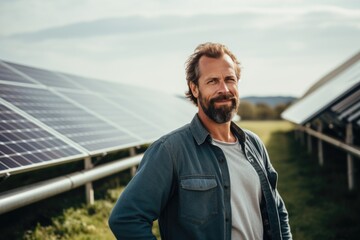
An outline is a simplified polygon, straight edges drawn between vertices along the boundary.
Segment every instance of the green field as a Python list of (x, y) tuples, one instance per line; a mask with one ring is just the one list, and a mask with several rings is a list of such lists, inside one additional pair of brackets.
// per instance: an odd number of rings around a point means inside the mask
[(258, 135), (266, 145), (268, 144), (271, 137), (274, 132), (288, 132), (292, 130), (294, 125), (289, 122), (285, 121), (280, 121), (272, 120), (270, 121), (244, 121), (238, 122), (238, 125), (242, 128), (248, 129), (252, 131)]
[[(304, 147), (300, 146), (293, 138), (292, 125), (284, 121), (254, 121), (248, 122), (244, 121), (239, 124), (242, 128), (247, 128), (258, 134), (266, 144), (272, 162), (279, 174), (279, 181), (278, 188), (288, 208), (293, 235), (295, 240), (324, 239), (358, 239), (360, 235), (360, 225), (358, 217), (360, 210), (358, 193), (349, 193), (346, 189), (346, 172), (345, 163), (341, 157), (336, 161), (332, 155), (326, 156), (326, 163), (323, 168), (319, 167), (314, 157), (307, 154)], [(114, 239), (107, 225), (107, 220), (109, 213), (121, 191), (122, 187), (110, 190), (93, 206), (86, 206), (64, 209), (62, 214), (53, 217), (48, 225), (38, 225), (30, 229), (23, 235), (23, 239)]]

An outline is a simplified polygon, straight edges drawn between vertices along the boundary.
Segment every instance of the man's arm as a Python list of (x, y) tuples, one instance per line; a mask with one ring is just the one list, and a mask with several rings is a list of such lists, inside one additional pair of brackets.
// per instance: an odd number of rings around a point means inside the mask
[(140, 164), (138, 171), (132, 180), (131, 180), (118, 200), (113, 210), (109, 219), (109, 226), (117, 239), (156, 239), (152, 232), (152, 227), (153, 221), (157, 219), (168, 200), (171, 191), (173, 180), (173, 164), (169, 154), (162, 141), (158, 140), (146, 152)]

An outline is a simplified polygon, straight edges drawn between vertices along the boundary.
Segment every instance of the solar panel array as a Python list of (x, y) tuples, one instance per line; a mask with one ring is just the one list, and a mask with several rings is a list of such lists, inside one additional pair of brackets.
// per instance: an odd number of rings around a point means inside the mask
[(34, 169), (40, 166), (83, 158), (147, 143), (150, 143), (162, 135), (190, 121), (195, 112), (190, 103), (181, 98), (152, 90), (121, 84), (114, 83), (26, 66), (0, 60), (0, 175), (8, 172), (13, 173)]
[(347, 122), (351, 122), (356, 121), (357, 124), (360, 125), (360, 87), (359, 87), (348, 96), (343, 99), (338, 103), (331, 108), (331, 110), (337, 114), (339, 119)]
[(283, 112), (282, 117), (297, 124), (304, 124), (312, 120), (326, 112), (335, 118), (339, 122), (353, 122), (358, 125), (360, 125), (360, 55), (359, 53), (356, 61), (324, 84), (298, 101), (284, 112)]

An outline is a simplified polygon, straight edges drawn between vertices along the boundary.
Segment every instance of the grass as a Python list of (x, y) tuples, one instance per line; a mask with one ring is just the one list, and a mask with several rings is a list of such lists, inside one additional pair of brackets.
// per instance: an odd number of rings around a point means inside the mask
[(283, 132), (287, 132), (293, 129), (293, 124), (290, 123), (290, 122), (274, 120), (271, 120), (267, 121), (242, 121), (238, 122), (238, 125), (242, 128), (248, 129), (252, 131), (258, 135), (267, 146), (273, 133), (278, 131)]
[[(296, 240), (323, 239), (329, 240), (336, 239), (357, 239), (360, 234), (360, 222), (357, 215), (360, 213), (359, 196), (356, 192), (349, 193), (346, 188), (346, 170), (344, 156), (329, 148), (330, 154), (325, 156), (326, 161), (324, 167), (319, 167), (315, 158), (311, 155), (307, 154), (304, 147), (295, 142), (291, 131), (292, 125), (283, 121), (243, 121), (238, 124), (244, 128), (248, 128), (259, 135), (266, 144), (272, 162), (279, 174), (278, 188), (288, 208), (293, 236)], [(110, 211), (123, 188), (121, 187), (113, 188), (106, 191), (99, 197), (94, 206), (83, 205), (64, 209), (62, 213), (54, 216), (45, 224), (39, 224), (30, 228), (19, 238), (11, 238), (28, 240), (43, 239), (115, 239), (108, 228), (107, 221)], [(154, 231), (159, 240), (158, 228), (155, 222)]]
[[(53, 217), (51, 220), (51, 224), (47, 226), (43, 226), (39, 224), (32, 230), (26, 231), (22, 238), (25, 240), (56, 240), (60, 239), (67, 240), (96, 240), (100, 239), (105, 240), (111, 240), (115, 238), (109, 229), (107, 221), (111, 210), (113, 207), (118, 197), (124, 189), (123, 187), (108, 190), (105, 199), (97, 200), (94, 205), (88, 205), (84, 204), (80, 207), (65, 209), (61, 215)], [(158, 225), (155, 221), (153, 229), (153, 233), (160, 239), (159, 234)]]
[(107, 195), (104, 199), (96, 201), (94, 205), (83, 205), (82, 207), (65, 209), (62, 214), (62, 215), (52, 218), (52, 224), (48, 226), (37, 225), (34, 230), (30, 230), (25, 233), (24, 238), (26, 240), (50, 239), (78, 240), (114, 239), (114, 237), (107, 227), (107, 223), (108, 215), (112, 208), (117, 198), (122, 190), (122, 188), (118, 188), (113, 190), (109, 190)]

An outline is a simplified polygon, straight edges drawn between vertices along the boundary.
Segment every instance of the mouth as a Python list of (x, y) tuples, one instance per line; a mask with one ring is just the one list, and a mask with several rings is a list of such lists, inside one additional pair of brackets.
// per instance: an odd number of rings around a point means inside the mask
[(212, 99), (213, 103), (222, 104), (226, 104), (231, 103), (235, 100), (234, 96), (230, 95), (223, 95)]
[(233, 100), (231, 99), (221, 99), (223, 100), (218, 100), (214, 101), (215, 103), (222, 104), (232, 103)]

